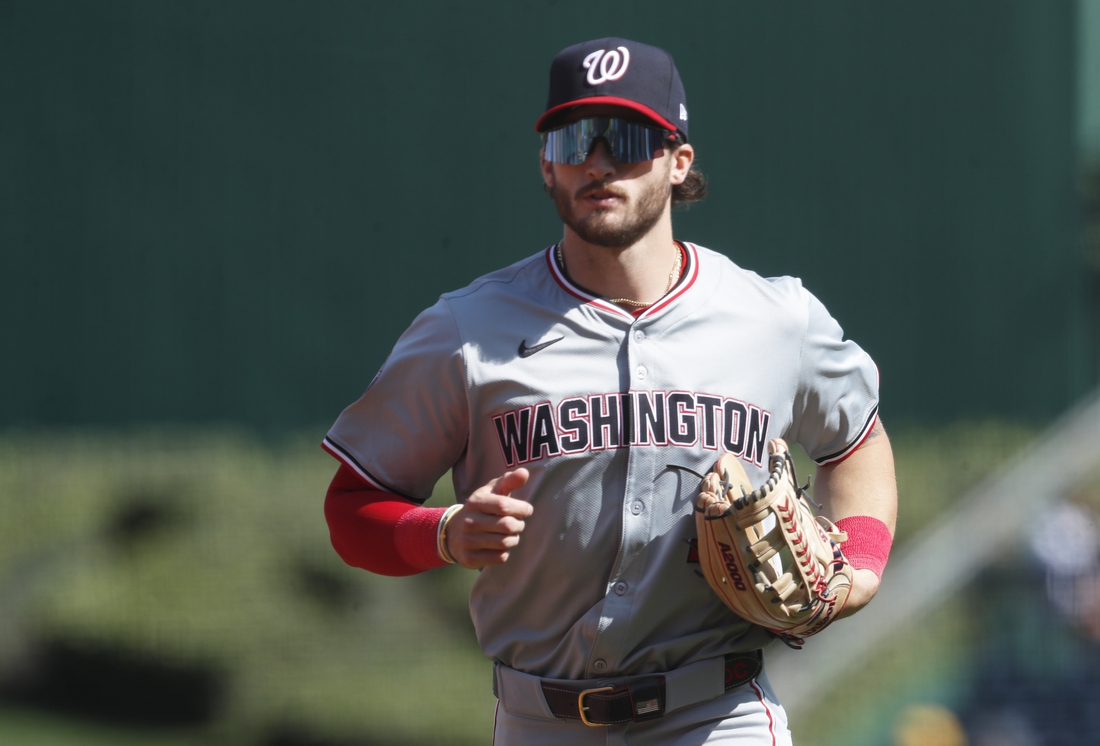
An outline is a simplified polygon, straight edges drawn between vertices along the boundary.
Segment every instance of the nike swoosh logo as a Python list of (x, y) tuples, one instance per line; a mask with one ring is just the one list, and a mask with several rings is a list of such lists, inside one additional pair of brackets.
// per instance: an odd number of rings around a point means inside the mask
[(519, 346), (518, 352), (521, 358), (526, 358), (564, 339), (563, 336), (539, 344), (534, 346), (527, 347), (526, 340), (522, 340)]

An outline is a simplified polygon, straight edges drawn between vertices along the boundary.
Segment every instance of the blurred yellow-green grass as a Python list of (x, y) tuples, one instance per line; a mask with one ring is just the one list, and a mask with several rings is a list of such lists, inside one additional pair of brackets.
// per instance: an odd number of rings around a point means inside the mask
[(377, 577), (344, 566), (331, 550), (322, 512), (323, 495), (336, 465), (312, 437), (264, 443), (241, 434), (156, 431), (131, 434), (97, 433), (8, 436), (0, 444), (0, 589), (5, 627), (3, 658), (9, 671), (35, 652), (17, 648), (43, 638), (107, 647), (182, 665), (196, 663), (224, 675), (224, 691), (213, 723), (203, 729), (203, 742), (250, 743), (279, 728), (341, 737), (367, 736), (376, 743), (480, 743), (490, 729), (494, 704), (489, 664), (477, 650), (465, 605), (471, 574), (456, 567), (405, 579)]
[[(207, 672), (216, 685), (207, 718), (158, 730), (114, 721), (84, 727), (80, 714), (60, 716), (29, 706), (0, 708), (0, 742), (35, 746), (82, 744), (289, 744), (310, 742), (341, 744), (470, 744), (487, 742), (492, 726), (491, 664), (478, 652), (465, 602), (474, 573), (451, 567), (409, 578), (383, 578), (346, 567), (331, 550), (322, 511), (323, 496), (336, 463), (319, 448), (320, 433), (267, 439), (237, 431), (152, 429), (143, 431), (11, 432), (0, 437), (0, 680), (18, 678), (40, 664), (44, 644), (63, 640), (70, 649), (104, 650), (160, 665)], [(1031, 428), (1000, 423), (976, 423), (942, 428), (892, 430), (902, 502), (898, 534), (902, 542), (1035, 436)], [(946, 633), (929, 626), (915, 656), (934, 667), (937, 651), (951, 650), (967, 628), (947, 622)], [(884, 671), (870, 671), (851, 691), (870, 702), (893, 690), (888, 652)], [(446, 479), (441, 481), (432, 504), (454, 501)]]
[(0, 708), (0, 742), (8, 746), (196, 746), (203, 742), (200, 736), (193, 734), (175, 734), (105, 726), (31, 711)]

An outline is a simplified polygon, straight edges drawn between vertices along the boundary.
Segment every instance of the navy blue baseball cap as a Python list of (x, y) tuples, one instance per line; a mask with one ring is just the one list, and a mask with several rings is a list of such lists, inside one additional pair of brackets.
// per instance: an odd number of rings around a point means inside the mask
[(681, 79), (670, 54), (663, 49), (624, 39), (612, 37), (584, 42), (564, 49), (556, 56), (551, 65), (549, 93), (546, 110), (536, 123), (536, 131), (543, 132), (554, 128), (571, 108), (583, 105), (599, 104), (620, 106), (637, 111), (661, 127), (679, 134), (686, 143), (688, 118), (684, 91)]

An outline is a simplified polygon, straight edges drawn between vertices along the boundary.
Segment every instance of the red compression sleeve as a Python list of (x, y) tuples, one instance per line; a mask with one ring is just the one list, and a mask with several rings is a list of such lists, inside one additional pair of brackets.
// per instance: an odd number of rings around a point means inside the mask
[(892, 544), (892, 536), (886, 524), (877, 518), (859, 515), (846, 517), (836, 522), (837, 527), (848, 534), (848, 540), (842, 543), (842, 552), (855, 569), (870, 569), (881, 579), (883, 571), (887, 563)]
[(446, 508), (422, 508), (402, 497), (370, 487), (348, 466), (341, 464), (327, 492), (324, 509), (334, 549), (347, 564), (379, 574), (393, 576), (411, 575), (446, 564), (437, 553), (437, 525)]

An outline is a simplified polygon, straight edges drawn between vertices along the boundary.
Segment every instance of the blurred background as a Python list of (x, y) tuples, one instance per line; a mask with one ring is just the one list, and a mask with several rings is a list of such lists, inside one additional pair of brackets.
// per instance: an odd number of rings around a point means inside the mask
[[(661, 2), (231, 0), (0, 0), (0, 743), (23, 746), (132, 745), (344, 746), (489, 743), (493, 710), (489, 664), (477, 650), (465, 602), (472, 574), (453, 567), (399, 580), (345, 568), (330, 547), (320, 505), (336, 464), (318, 446), (329, 424), (365, 388), (403, 328), (442, 293), (557, 241), (561, 224), (541, 189), (533, 124), (544, 106), (549, 62), (560, 48), (592, 37), (620, 35), (669, 49), (684, 77), (698, 162), (710, 179), (710, 197), (675, 218), (677, 236), (720, 251), (764, 275), (798, 275), (880, 365), (883, 416), (894, 440), (902, 505), (892, 574), (933, 600), (901, 620), (863, 616), (890, 633), (827, 682), (831, 697), (786, 696), (799, 746), (898, 744), (1039, 746), (1100, 743), (1100, 414), (1095, 393), (1100, 365), (1100, 0)], [(986, 548), (934, 543), (964, 506), (1001, 507), (1017, 520)], [(966, 564), (953, 584), (940, 582), (937, 566)], [(454, 501), (444, 479), (432, 504)], [(824, 649), (837, 626), (811, 642)]]

